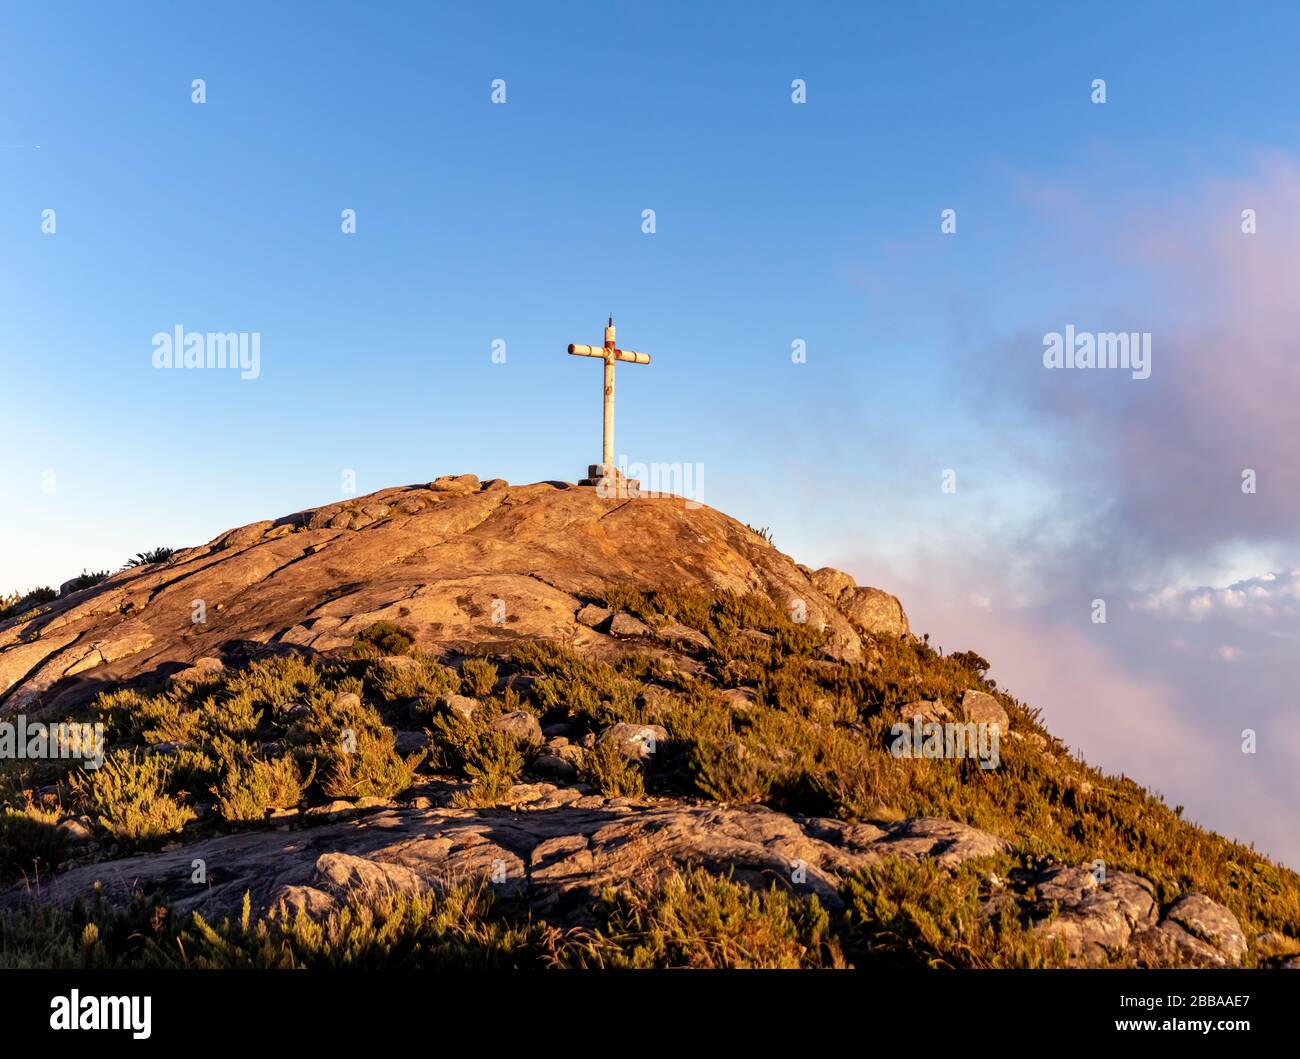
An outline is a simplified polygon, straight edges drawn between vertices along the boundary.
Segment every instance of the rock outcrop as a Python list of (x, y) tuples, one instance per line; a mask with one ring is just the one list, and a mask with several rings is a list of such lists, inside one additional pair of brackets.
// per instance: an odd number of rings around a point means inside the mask
[[(491, 644), (532, 637), (559, 639), (585, 647), (651, 635), (642, 622), (589, 605), (612, 584), (634, 584), (642, 590), (684, 588), (765, 594), (785, 610), (800, 600), (809, 623), (828, 632), (833, 655), (852, 661), (862, 657), (861, 635), (837, 604), (785, 555), (737, 521), (710, 508), (669, 497), (631, 501), (601, 499), (595, 489), (554, 482), (518, 487), (461, 475), (440, 478), (428, 485), (395, 488), (227, 531), (208, 544), (178, 551), (167, 563), (122, 570), (97, 586), (61, 597), (31, 615), (0, 623), (0, 714), (86, 698), (105, 684), (185, 668), (201, 656), (230, 657), (241, 645), (285, 644), (322, 652), (349, 645), (357, 632), (377, 621), (392, 619), (416, 631), (421, 646)], [(698, 647), (701, 637), (678, 634), (687, 650)]]
[(845, 572), (829, 567), (825, 567), (811, 573), (810, 579), (819, 590), (834, 602), (844, 615), (862, 632), (875, 637), (888, 636), (894, 637), (909, 635), (910, 630), (907, 618), (901, 603), (896, 597), (877, 588), (857, 586), (852, 577)]
[[(886, 829), (819, 819), (796, 819), (768, 809), (673, 804), (630, 804), (544, 784), (517, 787), (514, 811), (405, 807), (353, 813), (350, 819), (283, 831), (258, 831), (218, 837), (169, 851), (72, 869), (46, 882), (41, 900), (65, 906), (98, 892), (115, 901), (126, 901), (134, 890), (162, 900), (181, 912), (196, 910), (213, 917), (238, 914), (246, 890), (254, 907), (264, 911), (282, 902), (317, 913), (333, 907), (352, 890), (408, 892), (492, 880), (502, 894), (526, 900), (533, 911), (563, 922), (579, 921), (603, 887), (650, 883), (665, 872), (700, 866), (765, 889), (773, 883), (818, 896), (829, 907), (839, 907), (835, 881), (840, 875), (894, 857), (933, 858), (945, 868), (1007, 848), (997, 837), (951, 821), (918, 819)], [(11, 907), (29, 899), (16, 889), (0, 900)], [(193, 882), (195, 860), (204, 863), (203, 883)]]

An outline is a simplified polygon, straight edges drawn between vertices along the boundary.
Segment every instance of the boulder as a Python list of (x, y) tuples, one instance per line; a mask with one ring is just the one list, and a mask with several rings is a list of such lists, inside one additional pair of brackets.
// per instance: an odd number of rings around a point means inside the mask
[(591, 628), (595, 628), (610, 619), (613, 614), (611, 610), (591, 604), (586, 604), (578, 611), (575, 617), (578, 623)]
[(80, 818), (71, 818), (61, 821), (57, 828), (66, 835), (69, 840), (75, 843), (82, 843), (92, 840), (94, 834), (91, 822), (87, 816)]
[(438, 705), (445, 710), (467, 721), (471, 720), (479, 705), (478, 700), (471, 697), (458, 694), (450, 694), (439, 697)]
[(1102, 964), (1113, 953), (1125, 950), (1133, 937), (1156, 925), (1158, 909), (1153, 885), (1149, 881), (1125, 872), (1107, 872), (1103, 883), (1087, 867), (1057, 866), (1039, 873), (1033, 883), (1035, 898), (1024, 905), (1024, 912), (1038, 937), (1048, 946), (1060, 944), (1070, 962), (1085, 965)]
[(734, 710), (744, 711), (753, 708), (756, 702), (756, 692), (750, 688), (730, 688), (719, 692), (721, 698)]
[(531, 769), (540, 774), (548, 776), (562, 782), (569, 782), (577, 778), (578, 767), (574, 762), (559, 754), (548, 750), (537, 756), (530, 764)]
[(395, 730), (394, 751), (404, 757), (426, 748), (429, 744), (429, 737), (423, 731), (403, 730)]
[(380, 657), (376, 663), (379, 668), (394, 675), (419, 670), (421, 666), (420, 662), (413, 657), (402, 655)]
[[(167, 565), (150, 566), (44, 605), (40, 637), (0, 633), (0, 708), (12, 712), (36, 702), (54, 712), (75, 712), (101, 689), (100, 671), (111, 665), (113, 682), (129, 682), (241, 644), (325, 654), (349, 648), (357, 634), (377, 621), (394, 621), (411, 630), (425, 649), (444, 647), (464, 655), (507, 638), (572, 641), (577, 612), (612, 583), (633, 585), (646, 592), (694, 588), (710, 593), (759, 593), (784, 610), (801, 599), (809, 626), (826, 632), (831, 655), (854, 661), (862, 657), (861, 638), (847, 618), (817, 591), (791, 560), (730, 517), (705, 505), (684, 506), (669, 500), (611, 506), (592, 491), (550, 482), (486, 488), (472, 475), (449, 475), (424, 484), (396, 487), (237, 528), (200, 547), (179, 550)], [(187, 619), (194, 599), (208, 600), (208, 623), (193, 624)], [(648, 634), (629, 617), (620, 619), (613, 633)], [(507, 602), (507, 622), (494, 621), (500, 599)]]
[(540, 725), (537, 719), (533, 714), (521, 710), (504, 714), (493, 719), (488, 726), (493, 730), (506, 733), (523, 742), (538, 743), (542, 742), (542, 733)]
[(604, 730), (597, 739), (597, 746), (613, 742), (626, 756), (639, 760), (647, 760), (659, 750), (669, 739), (667, 730), (661, 726), (652, 724), (648, 725), (622, 722), (615, 724)]
[(441, 476), (429, 485), (430, 490), (441, 493), (461, 494), (477, 493), (481, 488), (479, 480), (476, 475), (470, 474)]
[(829, 567), (824, 567), (817, 570), (811, 575), (810, 579), (815, 587), (834, 602), (839, 602), (841, 598), (845, 596), (856, 588), (856, 583), (850, 575), (837, 569)]
[(910, 724), (917, 715), (925, 722), (941, 723), (952, 720), (952, 713), (939, 701), (918, 700), (906, 704), (900, 708), (900, 716), (903, 722)]
[(706, 652), (712, 649), (712, 643), (704, 633), (679, 623), (673, 622), (668, 622), (655, 629), (653, 634), (656, 639), (670, 646), (682, 649)]
[(839, 600), (840, 608), (853, 624), (866, 633), (878, 637), (896, 637), (908, 635), (910, 631), (908, 621), (900, 601), (896, 597), (877, 588), (863, 587), (854, 589)]
[(1134, 938), (1133, 950), (1139, 962), (1149, 966), (1166, 967), (1238, 967), (1248, 948), (1247, 940), (1235, 915), (1228, 909), (1201, 893), (1190, 892), (1178, 898), (1169, 908), (1160, 924)]
[(625, 613), (618, 613), (612, 618), (608, 630), (609, 634), (618, 638), (628, 638), (649, 637), (652, 633), (651, 629), (641, 621)]
[[(205, 839), (179, 848), (70, 868), (42, 882), (42, 900), (61, 907), (102, 898), (125, 906), (136, 889), (169, 905), (178, 917), (197, 911), (210, 921), (238, 915), (246, 892), (255, 916), (281, 902), (316, 914), (336, 908), (352, 894), (415, 893), (461, 881), (490, 884), (495, 893), (523, 900), (532, 914), (558, 924), (591, 924), (592, 905), (603, 891), (635, 879), (644, 883), (697, 866), (764, 892), (774, 885), (819, 898), (827, 909), (841, 908), (837, 878), (895, 856), (947, 858), (944, 863), (960, 863), (958, 851), (1000, 847), (999, 840), (953, 822), (917, 820), (887, 830), (832, 821), (799, 820), (766, 808), (682, 804), (622, 805), (557, 791), (550, 784), (521, 784), (509, 793), (514, 809), (465, 809), (398, 806), (361, 813), (345, 802), (309, 810), (290, 840), (276, 830), (255, 830)], [(30, 891), (21, 884), (0, 893), (0, 909), (30, 907)], [(195, 857), (220, 867), (203, 887), (189, 882)]]
[(1001, 733), (1007, 733), (1010, 729), (1009, 718), (1005, 710), (994, 696), (984, 692), (966, 689), (957, 707), (957, 716), (965, 723), (982, 723), (990, 725), (999, 725)]
[(952, 869), (971, 859), (1005, 853), (1010, 850), (1009, 844), (1000, 837), (959, 822), (929, 817), (921, 817), (890, 824), (879, 837), (873, 833), (878, 830), (870, 825), (851, 825), (865, 829), (874, 850), (882, 857), (897, 857), (915, 861), (934, 860), (941, 868)]
[(220, 659), (213, 657), (200, 657), (190, 666), (171, 675), (168, 682), (173, 685), (179, 685), (217, 680), (226, 668)]

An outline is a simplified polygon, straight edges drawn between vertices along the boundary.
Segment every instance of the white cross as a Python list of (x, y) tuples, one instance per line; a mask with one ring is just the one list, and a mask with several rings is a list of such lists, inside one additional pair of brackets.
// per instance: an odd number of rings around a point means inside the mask
[(616, 361), (638, 364), (649, 364), (652, 358), (646, 354), (616, 348), (616, 332), (611, 315), (604, 333), (604, 347), (594, 347), (589, 345), (569, 344), (568, 354), (601, 358), (604, 362), (602, 468), (600, 477), (614, 478), (614, 365)]

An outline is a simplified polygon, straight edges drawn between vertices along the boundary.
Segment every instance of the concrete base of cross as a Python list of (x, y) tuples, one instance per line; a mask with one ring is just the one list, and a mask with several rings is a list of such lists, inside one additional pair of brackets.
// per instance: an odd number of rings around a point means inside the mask
[(641, 480), (626, 477), (613, 464), (595, 464), (588, 467), (588, 476), (577, 483), (581, 486), (595, 487), (602, 498), (617, 499), (629, 499), (639, 497), (641, 489)]

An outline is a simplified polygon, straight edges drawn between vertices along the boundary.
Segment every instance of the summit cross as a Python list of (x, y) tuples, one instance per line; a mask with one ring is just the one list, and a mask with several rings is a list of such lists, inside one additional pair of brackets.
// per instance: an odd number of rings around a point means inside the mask
[(617, 361), (636, 364), (649, 364), (652, 358), (647, 354), (616, 348), (616, 331), (611, 314), (604, 335), (604, 346), (600, 347), (578, 344), (569, 344), (567, 353), (574, 355), (601, 358), (603, 362), (603, 422), (602, 459), (600, 464), (589, 467), (588, 484), (617, 483), (621, 477), (615, 468), (614, 459), (614, 366)]

